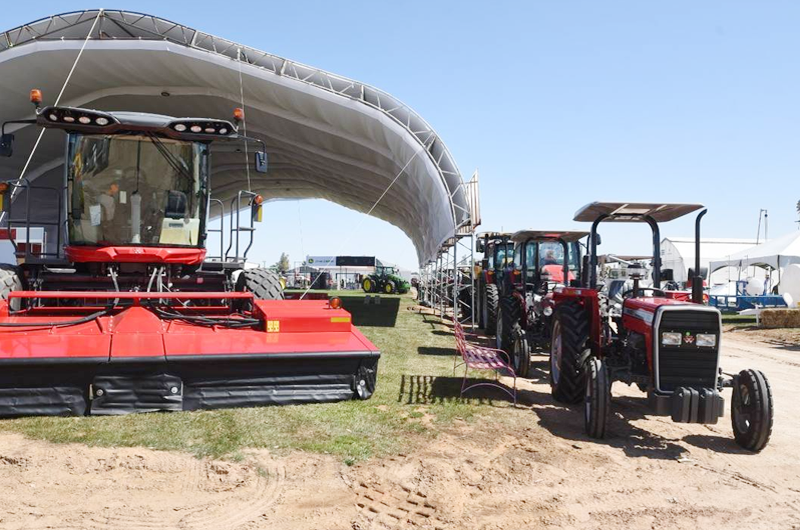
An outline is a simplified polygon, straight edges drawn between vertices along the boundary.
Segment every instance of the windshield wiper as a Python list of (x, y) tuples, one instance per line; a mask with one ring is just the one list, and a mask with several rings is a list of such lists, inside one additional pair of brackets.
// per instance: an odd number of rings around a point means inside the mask
[(151, 133), (147, 135), (161, 155), (164, 157), (172, 168), (174, 170), (190, 182), (194, 179), (189, 170), (187, 164), (183, 159), (176, 156), (164, 145), (163, 141), (153, 134)]

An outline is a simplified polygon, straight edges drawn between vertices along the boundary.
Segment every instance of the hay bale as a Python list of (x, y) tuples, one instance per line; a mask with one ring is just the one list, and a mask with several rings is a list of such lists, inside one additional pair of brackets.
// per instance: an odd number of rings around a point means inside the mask
[(800, 328), (800, 309), (764, 309), (760, 315), (760, 326), (766, 328)]

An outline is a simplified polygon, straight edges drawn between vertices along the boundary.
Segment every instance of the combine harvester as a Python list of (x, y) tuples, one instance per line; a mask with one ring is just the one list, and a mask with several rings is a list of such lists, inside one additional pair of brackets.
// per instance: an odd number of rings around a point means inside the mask
[[(31, 195), (48, 194), (58, 198), (57, 221), (42, 224), (56, 234), (56, 247), (34, 253), (30, 244), (14, 243), (20, 265), (0, 265), (0, 416), (118, 414), (137, 412), (192, 410), (368, 398), (373, 394), (379, 351), (353, 325), (340, 300), (284, 300), (278, 276), (265, 269), (244, 269), (245, 257), (253, 241), (254, 221), (261, 213), (262, 196), (242, 190), (230, 204), (230, 242), (223, 255), (223, 229), (207, 229), (211, 206), (216, 204), (224, 218), (224, 204), (211, 197), (210, 145), (216, 142), (253, 141), (237, 133), (242, 110), (235, 110), (236, 124), (218, 119), (184, 118), (129, 112), (103, 112), (81, 108), (41, 107), (41, 92), (33, 89), (30, 100), (37, 106), (36, 119), (13, 122), (64, 130), (67, 135), (63, 188), (36, 187), (25, 180), (0, 184), (8, 228), (22, 224), (31, 233)], [(208, 260), (206, 246), (208, 232), (220, 232), (220, 259)], [(12, 156), (13, 136), (4, 132), (0, 146), (0, 155)], [(256, 151), (255, 170), (266, 173), (266, 151)], [(15, 218), (13, 200), (19, 192), (25, 215)], [(249, 235), (249, 244), (240, 257), (239, 232)]]

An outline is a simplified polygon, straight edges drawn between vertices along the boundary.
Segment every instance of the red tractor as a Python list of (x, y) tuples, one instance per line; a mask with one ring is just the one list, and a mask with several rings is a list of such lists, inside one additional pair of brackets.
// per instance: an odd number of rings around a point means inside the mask
[(514, 233), (509, 240), (514, 243), (513, 267), (504, 275), (496, 336), (497, 348), (510, 352), (514, 372), (521, 377), (528, 377), (531, 355), (534, 351), (549, 349), (554, 306), (553, 291), (556, 287), (574, 284), (581, 275), (581, 251), (580, 240), (587, 236), (589, 232), (525, 230)]
[[(225, 251), (220, 227), (219, 257), (207, 259), (208, 224), (212, 205), (224, 216), (223, 202), (212, 198), (211, 145), (248, 141), (231, 121), (203, 118), (180, 118), (133, 112), (110, 112), (68, 107), (39, 107), (41, 93), (32, 90), (31, 99), (37, 106), (36, 119), (3, 123), (0, 155), (12, 156), (13, 135), (5, 133), (9, 123), (31, 124), (66, 132), (63, 182), (54, 188), (35, 185), (25, 180), (0, 184), (6, 207), (4, 214), (9, 234), (24, 225), (26, 234), (34, 221), (48, 230), (50, 245), (35, 253), (30, 244), (14, 241), (19, 263), (0, 267), (0, 416), (109, 414), (202, 409), (368, 398), (374, 390), (379, 351), (353, 325), (340, 300), (285, 300), (278, 276), (265, 269), (245, 269), (245, 257), (253, 241), (253, 223), (260, 214), (262, 197), (249, 191), (234, 192), (230, 207), (230, 241)], [(42, 211), (34, 211), (33, 202), (50, 198), (55, 203), (52, 222), (35, 221)], [(256, 171), (266, 172), (266, 151), (256, 152)], [(18, 217), (14, 194), (18, 192), (25, 211)], [(250, 239), (241, 253), (239, 232)], [(237, 124), (243, 113), (236, 109)]]
[[(669, 416), (676, 422), (714, 424), (723, 415), (724, 401), (721, 391), (729, 386), (733, 389), (731, 413), (735, 441), (746, 450), (759, 451), (769, 443), (773, 421), (773, 403), (769, 383), (762, 372), (750, 369), (734, 374), (724, 374), (719, 366), (722, 332), (720, 311), (703, 304), (702, 278), (696, 277), (691, 294), (661, 290), (660, 243), (659, 223), (670, 221), (703, 208), (698, 204), (607, 203), (594, 202), (578, 210), (574, 221), (591, 222), (588, 270), (582, 287), (557, 287), (554, 294), (555, 307), (550, 356), (552, 394), (556, 400), (568, 403), (584, 402), (585, 430), (593, 438), (604, 438), (610, 403), (612, 382), (618, 381), (636, 385), (647, 394), (653, 414)], [(613, 298), (597, 284), (597, 265), (598, 225), (602, 222), (638, 222), (648, 224), (652, 230), (652, 285), (641, 286), (647, 279), (640, 266), (626, 272), (633, 284)], [(704, 209), (696, 217), (696, 270), (700, 270), (700, 221), (705, 213)]]
[(513, 244), (509, 241), (510, 233), (487, 232), (477, 235), (476, 252), (484, 253), (477, 281), (476, 299), (478, 308), (478, 319), (479, 327), (483, 329), (488, 336), (496, 333), (499, 305), (499, 290), (503, 274), (507, 264), (510, 260), (513, 252)]

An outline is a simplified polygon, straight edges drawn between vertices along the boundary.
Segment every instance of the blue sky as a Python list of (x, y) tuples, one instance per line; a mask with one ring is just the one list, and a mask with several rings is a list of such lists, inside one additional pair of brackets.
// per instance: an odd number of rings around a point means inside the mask
[[(699, 201), (710, 207), (704, 222), (706, 236), (755, 238), (759, 209), (769, 209), (771, 237), (797, 229), (795, 205), (800, 198), (800, 64), (800, 2), (689, 2), (543, 1), (497, 2), (237, 1), (222, 9), (219, 2), (120, 0), (105, 7), (147, 12), (292, 59), (370, 83), (397, 96), (421, 114), (445, 140), (466, 178), (478, 167), (481, 176), (483, 229), (580, 227), (570, 219), (578, 207), (593, 200)], [(260, 230), (270, 235), (260, 240), (251, 257), (273, 263), (283, 250), (295, 261), (304, 254), (367, 254), (414, 268), (417, 258), (408, 237), (391, 225), (321, 201), (270, 203)], [(83, 2), (41, 0), (33, 3), (5, 3), (0, 23), (4, 30), (58, 12), (97, 7)], [(648, 236), (643, 227), (606, 227), (602, 251), (634, 254), (647, 250)], [(664, 226), (662, 234), (683, 236), (693, 233), (688, 219)]]

